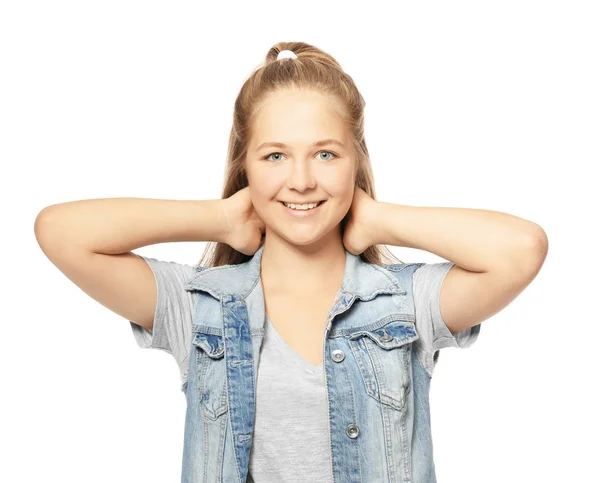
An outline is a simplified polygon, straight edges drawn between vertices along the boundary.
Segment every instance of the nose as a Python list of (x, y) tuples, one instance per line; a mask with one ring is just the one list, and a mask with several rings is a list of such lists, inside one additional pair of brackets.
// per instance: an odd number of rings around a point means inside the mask
[(287, 181), (287, 185), (288, 189), (302, 192), (308, 189), (314, 188), (316, 180), (311, 165), (311, 163), (304, 160), (298, 160), (291, 163)]

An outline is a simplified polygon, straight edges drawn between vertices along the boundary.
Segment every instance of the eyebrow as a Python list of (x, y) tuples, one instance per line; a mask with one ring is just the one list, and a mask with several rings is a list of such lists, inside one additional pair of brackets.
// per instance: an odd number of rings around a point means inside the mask
[[(333, 144), (339, 145), (340, 147), (345, 148), (344, 144), (336, 139), (330, 138), (313, 143), (312, 147), (320, 147)], [(256, 148), (256, 152), (260, 150), (267, 147), (273, 147), (284, 148), (289, 147), (283, 143), (277, 142), (265, 142)]]

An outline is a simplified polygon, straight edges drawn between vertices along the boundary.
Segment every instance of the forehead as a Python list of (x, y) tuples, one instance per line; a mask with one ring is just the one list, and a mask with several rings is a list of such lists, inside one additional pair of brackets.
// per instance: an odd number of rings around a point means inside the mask
[(256, 112), (253, 120), (251, 146), (255, 147), (266, 141), (282, 142), (288, 144), (299, 143), (297, 144), (310, 143), (328, 137), (338, 138), (343, 141), (345, 139), (347, 126), (339, 112), (338, 107), (334, 101), (324, 95), (314, 91), (293, 89), (278, 90), (271, 94), (261, 103)]

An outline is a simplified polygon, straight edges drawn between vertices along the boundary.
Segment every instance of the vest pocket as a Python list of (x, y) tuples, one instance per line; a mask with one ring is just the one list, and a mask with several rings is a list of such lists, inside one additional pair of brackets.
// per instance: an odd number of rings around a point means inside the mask
[(224, 347), (222, 329), (206, 326), (194, 325), (192, 343), (195, 348), (196, 360), (195, 358), (198, 380), (199, 402), (202, 406), (203, 412), (209, 419), (216, 420), (227, 411), (227, 396), (225, 372)]
[(411, 343), (419, 338), (414, 323), (404, 320), (394, 320), (375, 329), (371, 328), (361, 330), (354, 332), (348, 336), (348, 342), (354, 356), (362, 377), (367, 394), (376, 400), (399, 411), (404, 408), (406, 397), (411, 388)]

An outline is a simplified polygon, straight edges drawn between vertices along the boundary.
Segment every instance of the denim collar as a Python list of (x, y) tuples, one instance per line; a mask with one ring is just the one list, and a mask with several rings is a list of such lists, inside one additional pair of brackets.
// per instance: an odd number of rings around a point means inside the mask
[[(233, 296), (246, 299), (260, 280), (260, 271), (262, 254), (264, 247), (264, 243), (255, 253), (251, 259), (241, 264), (229, 265), (214, 267), (196, 267), (196, 272), (185, 286), (186, 291), (199, 290), (207, 292), (219, 300), (226, 300)], [(398, 283), (398, 279), (386, 269), (377, 265), (364, 262), (360, 256), (352, 254), (345, 249), (346, 259), (343, 281), (338, 294), (338, 298), (359, 298), (364, 301), (370, 300), (379, 294), (406, 294), (406, 290)]]

